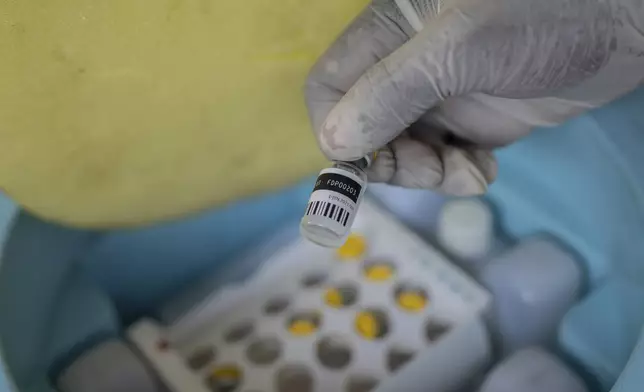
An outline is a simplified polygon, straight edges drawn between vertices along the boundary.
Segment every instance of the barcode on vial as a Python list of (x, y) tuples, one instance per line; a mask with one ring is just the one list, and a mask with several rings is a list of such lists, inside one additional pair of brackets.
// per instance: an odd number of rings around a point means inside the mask
[(324, 201), (313, 201), (309, 203), (307, 208), (306, 215), (313, 215), (326, 217), (332, 219), (336, 221), (341, 225), (346, 226), (350, 215), (349, 211), (333, 203)]

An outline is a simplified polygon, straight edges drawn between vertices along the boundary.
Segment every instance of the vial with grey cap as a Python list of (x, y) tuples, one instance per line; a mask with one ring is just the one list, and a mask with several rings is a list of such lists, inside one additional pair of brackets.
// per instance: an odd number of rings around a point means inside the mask
[(330, 167), (321, 171), (319, 175), (300, 224), (300, 231), (303, 237), (316, 244), (326, 247), (340, 247), (344, 242), (350, 231), (367, 186), (367, 177), (364, 170), (370, 166), (376, 155), (372, 155), (353, 162), (336, 162)]

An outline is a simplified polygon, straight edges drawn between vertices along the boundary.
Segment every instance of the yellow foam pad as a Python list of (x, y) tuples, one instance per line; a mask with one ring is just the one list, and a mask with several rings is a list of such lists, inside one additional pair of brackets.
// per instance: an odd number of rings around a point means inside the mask
[(0, 115), (0, 187), (23, 206), (41, 216), (73, 225), (96, 227), (135, 225), (179, 216), (257, 193), (278, 188), (319, 170), (325, 163), (312, 138), (301, 91), (308, 69), (348, 23), (367, 4), (369, 0), (287, 0), (117, 0), (98, 2), (91, 0), (0, 1)]

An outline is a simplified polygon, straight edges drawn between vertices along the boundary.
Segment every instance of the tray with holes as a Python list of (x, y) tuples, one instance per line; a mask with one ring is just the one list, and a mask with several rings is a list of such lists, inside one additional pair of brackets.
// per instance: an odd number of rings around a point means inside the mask
[(486, 365), (489, 358), (487, 335), (480, 319), (490, 304), (490, 295), (473, 280), (372, 201), (365, 200), (357, 216), (352, 233), (343, 247), (337, 250), (324, 249), (298, 239), (268, 257), (253, 277), (240, 284), (224, 287), (196, 306), (177, 323), (167, 326), (146, 319), (130, 328), (128, 335), (146, 357), (171, 392), (346, 392), (389, 391), (450, 391), (464, 384), (469, 376)]

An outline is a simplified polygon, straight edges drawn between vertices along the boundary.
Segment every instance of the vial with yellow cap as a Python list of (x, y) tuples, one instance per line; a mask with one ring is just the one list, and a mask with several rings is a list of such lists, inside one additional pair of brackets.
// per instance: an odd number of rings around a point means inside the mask
[(221, 392), (231, 392), (237, 389), (242, 379), (242, 370), (234, 365), (224, 365), (213, 370), (208, 378), (207, 383), (212, 391)]
[(366, 238), (360, 235), (356, 234), (350, 234), (347, 238), (343, 245), (337, 249), (336, 254), (339, 259), (344, 261), (351, 260), (356, 260), (360, 258), (365, 254), (367, 246), (367, 242)]
[(336, 162), (329, 168), (322, 170), (318, 177), (300, 225), (300, 231), (303, 236), (312, 242), (322, 246), (336, 248), (341, 246), (350, 232), (353, 222), (367, 186), (367, 177), (364, 170), (370, 166), (376, 155), (372, 155), (353, 162)]
[(363, 310), (356, 315), (355, 322), (355, 328), (358, 335), (367, 340), (377, 340), (382, 338), (389, 333), (389, 323), (387, 315), (383, 312), (378, 310)]
[(423, 311), (426, 307), (428, 303), (428, 299), (426, 294), (423, 290), (409, 289), (402, 289), (397, 292), (396, 296), (396, 300), (399, 307), (404, 310), (410, 312), (419, 312)]
[(302, 313), (294, 315), (288, 322), (287, 327), (291, 335), (295, 336), (302, 337), (310, 335), (314, 333), (319, 329), (321, 320), (320, 319), (320, 315), (314, 312), (310, 313)]

